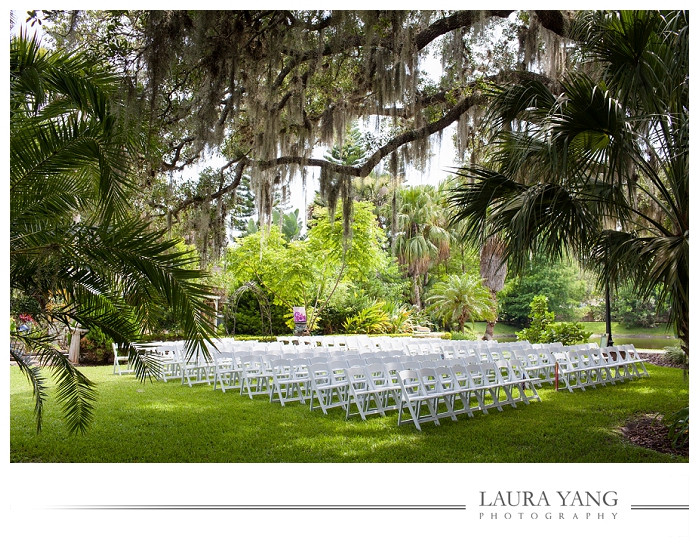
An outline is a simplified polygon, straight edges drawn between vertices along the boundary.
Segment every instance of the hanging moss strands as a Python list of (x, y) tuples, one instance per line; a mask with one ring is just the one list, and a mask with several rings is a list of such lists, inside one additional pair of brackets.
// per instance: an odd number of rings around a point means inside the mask
[[(428, 164), (435, 136), (457, 122), (457, 147), (462, 158), (471, 145), (479, 116), (474, 113), (487, 99), (482, 92), (487, 81), (498, 82), (519, 70), (529, 70), (542, 50), (555, 64), (563, 61), (553, 41), (541, 46), (542, 36), (564, 35), (567, 13), (558, 12), (388, 10), (366, 11), (269, 11), (153, 11), (45, 12), (57, 23), (56, 42), (75, 44), (83, 40), (93, 48), (109, 52), (111, 63), (124, 68), (127, 89), (140, 100), (128, 101), (134, 112), (145, 113), (152, 141), (143, 171), (144, 187), (149, 189), (161, 174), (181, 171), (213, 152), (226, 158), (217, 169), (235, 174), (220, 192), (234, 192), (244, 175), (250, 178), (261, 222), (269, 223), (275, 195), (300, 173), (306, 178), (309, 168), (320, 181), (321, 193), (332, 211), (339, 198), (345, 211), (351, 204), (350, 179), (367, 177), (385, 160), (394, 176), (408, 164), (424, 169)], [(375, 118), (382, 131), (369, 152), (358, 163), (347, 165), (313, 156), (319, 148), (342, 147), (353, 120)], [(495, 35), (488, 30), (498, 26), (507, 29), (487, 73), (474, 52)], [(443, 75), (427, 74), (422, 63), (432, 57), (442, 61)], [(518, 56), (505, 54), (507, 41), (524, 52)], [(186, 207), (197, 207), (218, 193), (188, 202)], [(169, 207), (177, 213), (181, 203)]]

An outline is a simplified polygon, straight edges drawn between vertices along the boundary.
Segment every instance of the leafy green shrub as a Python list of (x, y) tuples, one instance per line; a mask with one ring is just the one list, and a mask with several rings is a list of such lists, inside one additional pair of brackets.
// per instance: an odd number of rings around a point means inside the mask
[(96, 363), (100, 364), (110, 362), (113, 358), (112, 345), (113, 341), (110, 337), (103, 333), (99, 328), (93, 327), (85, 335), (81, 340), (81, 354), (85, 355), (85, 360), (91, 363)]
[(582, 325), (576, 322), (554, 322), (554, 313), (548, 311), (548, 297), (540, 295), (533, 299), (530, 305), (531, 312), (530, 316), (531, 322), (530, 327), (524, 329), (515, 333), (519, 340), (526, 340), (532, 343), (545, 343), (560, 342), (564, 345), (573, 345), (587, 342), (593, 333), (585, 330)]
[(386, 329), (386, 333), (411, 333), (412, 329), (415, 324), (416, 313), (416, 309), (409, 305), (405, 304), (385, 303), (383, 308), (388, 317), (388, 324)]
[(673, 363), (679, 365), (687, 365), (687, 357), (684, 351), (679, 345), (670, 346), (664, 347), (664, 350), (668, 359)]
[(41, 316), (42, 310), (38, 301), (33, 297), (21, 294), (21, 295), (12, 297), (10, 300), (10, 314), (13, 316), (17, 316), (21, 314), (27, 314), (34, 317)]
[(671, 421), (669, 425), (669, 436), (672, 442), (673, 448), (679, 448), (683, 447), (689, 443), (689, 406), (687, 406), (674, 413), (671, 417)]
[[(263, 325), (258, 298), (252, 291), (247, 291), (241, 295), (236, 309), (229, 303), (225, 307), (226, 317), (225, 325), (226, 333), (232, 333), (235, 328), (234, 335), (257, 335), (268, 334), (270, 326), (266, 318)], [(270, 310), (272, 323), (271, 328), (273, 334), (288, 334), (293, 328), (293, 321), (291, 328), (285, 324), (285, 316), (289, 312), (286, 307), (272, 303), (272, 295), (267, 295), (270, 305)]]
[(343, 327), (346, 333), (351, 334), (361, 333), (366, 334), (372, 334), (385, 333), (390, 324), (388, 313), (384, 309), (385, 304), (381, 301), (375, 301), (370, 306), (361, 310), (354, 315), (347, 318), (343, 324)]
[(517, 325), (521, 327), (527, 324), (531, 300), (538, 295), (547, 295), (549, 299), (549, 309), (555, 314), (555, 318), (561, 321), (577, 321), (581, 319), (583, 311), (580, 307), (581, 302), (587, 298), (588, 292), (586, 285), (585, 277), (577, 266), (567, 259), (554, 261), (535, 255), (530, 261), (525, 273), (521, 276), (509, 279), (503, 290), (498, 296), (499, 303), (500, 321)]
[(576, 322), (560, 322), (550, 326), (549, 342), (560, 342), (566, 346), (588, 342), (589, 338), (593, 333), (590, 331), (586, 331), (582, 325)]
[(235, 335), (233, 340), (240, 341), (249, 341), (270, 342), (274, 342), (278, 339), (276, 336), (272, 336), (266, 335), (262, 336), (248, 335)]
[[(639, 298), (637, 289), (633, 286), (624, 285), (617, 290), (611, 301), (611, 313), (614, 320), (619, 322), (626, 328), (640, 327), (651, 328), (667, 323), (669, 308), (667, 300), (660, 300), (660, 288), (656, 289), (651, 296), (643, 300)], [(594, 321), (606, 321), (605, 303), (602, 302), (592, 308)]]

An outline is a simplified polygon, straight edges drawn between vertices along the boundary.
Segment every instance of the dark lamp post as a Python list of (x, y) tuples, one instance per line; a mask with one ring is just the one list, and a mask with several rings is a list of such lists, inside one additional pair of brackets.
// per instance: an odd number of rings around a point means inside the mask
[(610, 287), (609, 280), (607, 277), (606, 284), (606, 301), (605, 305), (606, 319), (607, 346), (613, 346), (612, 332), (611, 327), (611, 321), (610, 298)]

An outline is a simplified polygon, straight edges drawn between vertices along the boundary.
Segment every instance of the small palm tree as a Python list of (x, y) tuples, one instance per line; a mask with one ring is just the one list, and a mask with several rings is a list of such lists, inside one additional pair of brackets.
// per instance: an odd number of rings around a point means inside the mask
[(493, 321), (496, 315), (494, 302), (489, 289), (483, 286), (480, 279), (476, 276), (451, 274), (446, 281), (437, 282), (433, 287), (430, 295), (426, 300), (430, 305), (429, 310), (449, 324), (457, 322), (460, 333), (464, 331), (466, 321), (484, 320)]
[[(57, 325), (97, 328), (118, 343), (131, 344), (147, 330), (166, 306), (182, 321), (191, 354), (212, 336), (209, 307), (203, 302), (211, 290), (201, 283), (204, 273), (193, 267), (191, 254), (176, 248), (177, 242), (164, 239), (164, 233), (152, 231), (133, 209), (131, 173), (138, 150), (138, 138), (126, 131), (109, 104), (116, 78), (95, 66), (94, 60), (80, 53), (47, 52), (35, 38), (20, 36), (12, 39), (10, 51), (10, 289), (35, 299), (41, 311), (33, 318), (46, 333)], [(84, 431), (93, 415), (94, 385), (58, 350), (51, 336), (14, 332), (11, 354), (34, 387), (37, 429), (41, 429), (43, 404), (47, 396), (44, 374), (46, 365), (58, 382), (58, 395), (70, 432)], [(138, 377), (143, 379), (155, 372), (152, 365), (134, 355)], [(27, 350), (38, 359), (29, 359)]]
[(448, 258), (450, 246), (450, 235), (444, 227), (446, 223), (435, 189), (429, 186), (416, 186), (400, 189), (400, 201), (398, 217), (398, 230), (394, 240), (395, 254), (400, 264), (405, 265), (409, 276), (412, 282), (412, 302), (418, 309), (422, 308), (421, 289), (425, 284), (424, 279), (432, 265)]

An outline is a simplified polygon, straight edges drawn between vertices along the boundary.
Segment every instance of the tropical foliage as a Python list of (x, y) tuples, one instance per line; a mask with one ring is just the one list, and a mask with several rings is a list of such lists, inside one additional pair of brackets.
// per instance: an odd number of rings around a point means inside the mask
[[(18, 36), (10, 43), (10, 290), (15, 294), (35, 301), (34, 330), (13, 332), (12, 356), (34, 387), (37, 428), (41, 428), (43, 406), (47, 396), (44, 365), (58, 381), (58, 396), (71, 432), (84, 431), (91, 420), (96, 388), (55, 346), (55, 327), (96, 329), (120, 344), (134, 341), (153, 324), (166, 306), (182, 318), (190, 352), (209, 337), (208, 309), (202, 299), (209, 291), (201, 282), (204, 273), (191, 267), (191, 255), (175, 249), (175, 243), (150, 230), (147, 223), (134, 214), (129, 197), (132, 187), (129, 176), (139, 148), (138, 133), (130, 133), (113, 113), (109, 97), (117, 80), (81, 53), (47, 52), (36, 39)], [(152, 371), (144, 361), (138, 361), (137, 372), (142, 379)]]
[(566, 258), (561, 261), (551, 261), (544, 258), (532, 257), (520, 276), (511, 276), (499, 296), (500, 316), (502, 320), (521, 326), (525, 325), (528, 321), (531, 300), (538, 295), (547, 295), (549, 307), (558, 320), (567, 321), (579, 320), (582, 313), (581, 303), (591, 296), (593, 281), (586, 283), (585, 277), (578, 266)]
[(531, 311), (530, 316), (530, 326), (516, 333), (519, 340), (526, 340), (533, 344), (559, 342), (565, 345), (572, 345), (586, 343), (592, 334), (590, 331), (586, 331), (582, 325), (576, 322), (554, 322), (554, 313), (548, 311), (548, 298), (543, 295), (539, 295), (532, 300), (530, 307)]
[(325, 309), (339, 290), (351, 280), (357, 282), (375, 276), (388, 265), (388, 258), (383, 252), (382, 246), (385, 236), (378, 226), (370, 203), (356, 203), (349, 224), (351, 232), (348, 238), (344, 234), (343, 212), (337, 211), (332, 221), (326, 208), (317, 208), (314, 219), (305, 239), (286, 241), (279, 227), (275, 225), (238, 239), (235, 245), (228, 250), (225, 263), (229, 278), (222, 280), (233, 290), (252, 280), (275, 297), (274, 301), (290, 310), (295, 306), (305, 306), (308, 311), (316, 311), (308, 316), (309, 331), (313, 329)]
[(449, 326), (456, 322), (459, 332), (463, 333), (466, 321), (484, 320), (491, 321), (495, 319), (494, 305), (489, 289), (483, 286), (480, 279), (474, 276), (451, 274), (446, 281), (437, 282), (433, 287), (427, 300), (430, 305), (429, 309)]
[(445, 228), (446, 224), (436, 190), (432, 187), (424, 185), (399, 189), (399, 198), (397, 232), (394, 236), (394, 250), (400, 264), (405, 265), (407, 273), (412, 282), (412, 303), (422, 309), (422, 293), (429, 269), (434, 265), (444, 261), (449, 257), (450, 243), (450, 235)]
[(466, 236), (482, 241), (484, 233), (502, 236), (511, 265), (521, 270), (531, 252), (559, 259), (567, 250), (576, 256), (583, 266), (596, 269), (601, 280), (616, 282), (632, 280), (640, 295), (646, 296), (659, 286), (671, 302), (671, 320), (687, 351), (689, 342), (688, 287), (689, 250), (688, 241), (689, 201), (689, 91), (688, 87), (689, 21), (687, 12), (602, 12), (582, 13), (572, 34), (579, 42), (584, 64), (548, 88), (540, 79), (526, 79), (520, 83), (493, 88), (489, 122), (496, 131), (488, 165), (462, 168), (463, 180), (450, 197), (454, 218), (467, 222)]

